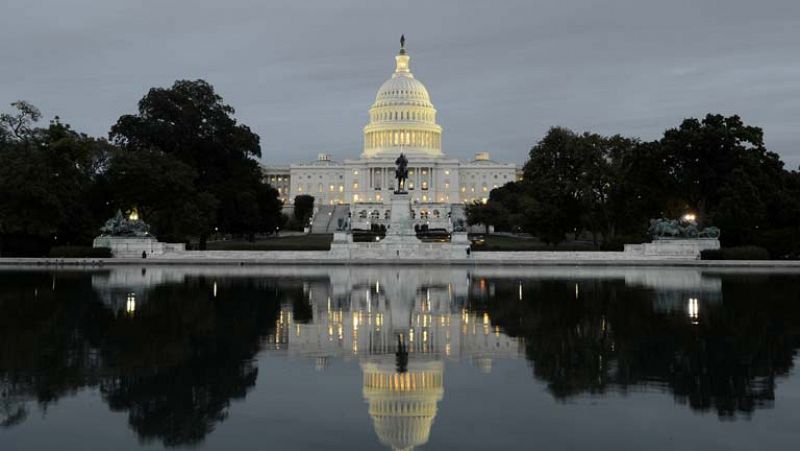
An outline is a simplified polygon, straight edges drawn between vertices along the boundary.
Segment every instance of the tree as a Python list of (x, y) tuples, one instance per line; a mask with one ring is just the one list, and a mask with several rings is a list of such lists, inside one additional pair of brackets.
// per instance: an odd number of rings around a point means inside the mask
[(207, 193), (198, 193), (196, 186), (197, 173), (194, 169), (170, 155), (157, 151), (128, 152), (116, 151), (105, 175), (105, 182), (111, 195), (111, 208), (129, 212), (135, 207), (140, 214), (152, 227), (154, 235), (163, 240), (182, 240), (191, 235), (198, 229), (208, 229), (211, 225), (207, 222), (212, 218), (216, 209), (216, 200)]
[(280, 220), (280, 203), (277, 192), (263, 182), (259, 165), (255, 159), (261, 155), (259, 137), (246, 126), (237, 122), (233, 117), (234, 109), (223, 101), (210, 84), (202, 80), (179, 80), (170, 88), (153, 88), (139, 103), (138, 114), (121, 116), (110, 132), (111, 140), (129, 152), (161, 151), (196, 171), (195, 185), (197, 194), (193, 208), (200, 210), (212, 199), (216, 209), (208, 220), (197, 223), (191, 232), (199, 237), (201, 249), (205, 246), (206, 237), (215, 229), (221, 232), (252, 236), (259, 232), (272, 232)]
[(800, 193), (792, 186), (790, 173), (785, 171), (778, 155), (765, 149), (761, 128), (745, 125), (738, 116), (709, 115), (702, 120), (686, 118), (679, 127), (666, 131), (660, 143), (672, 186), (687, 210), (695, 211), (702, 222), (721, 226), (723, 245), (756, 244), (769, 230), (797, 228), (800, 218), (796, 199)]
[(4, 140), (26, 141), (32, 138), (34, 132), (33, 125), (41, 119), (41, 111), (33, 105), (23, 100), (19, 100), (11, 103), (12, 107), (16, 108), (16, 114), (12, 114), (4, 113), (0, 114), (0, 137)]
[(298, 224), (304, 227), (307, 225), (309, 220), (313, 213), (313, 209), (315, 198), (310, 195), (297, 195), (294, 200), (294, 217)]
[[(673, 187), (687, 204), (687, 208), (695, 211), (701, 221), (713, 222), (713, 216), (721, 200), (723, 187), (741, 180), (742, 175), (748, 175), (761, 188), (767, 188), (773, 176), (779, 175), (783, 166), (777, 154), (767, 151), (763, 142), (763, 132), (760, 128), (745, 125), (737, 115), (727, 117), (709, 114), (702, 121), (697, 119), (685, 119), (679, 127), (667, 130), (660, 142)], [(734, 172), (738, 168), (745, 172)]]
[(15, 115), (3, 114), (0, 123), (1, 136), (0, 145), (0, 198), (0, 240), (5, 254), (38, 255), (46, 253), (51, 246), (57, 244), (88, 244), (96, 234), (99, 220), (104, 214), (103, 203), (97, 200), (96, 179), (106, 162), (111, 146), (106, 141), (95, 139), (74, 131), (56, 117), (46, 129), (33, 126), (41, 115), (36, 108), (25, 102), (14, 102), (19, 112)]
[(545, 137), (530, 150), (530, 158), (523, 168), (524, 179), (527, 185), (526, 191), (532, 199), (527, 206), (537, 210), (528, 212), (537, 214), (529, 214), (525, 223), (527, 231), (536, 234), (546, 233), (552, 243), (556, 244), (561, 241), (567, 232), (578, 233), (581, 226), (581, 189), (579, 182), (581, 163), (580, 147), (576, 145), (576, 135), (572, 131), (562, 128), (551, 128)]
[(499, 217), (504, 215), (499, 213), (497, 203), (488, 202), (485, 204), (477, 201), (465, 206), (465, 212), (467, 219), (467, 223), (470, 225), (483, 225), (485, 229), (485, 233), (488, 234), (490, 226), (494, 224), (495, 220)]

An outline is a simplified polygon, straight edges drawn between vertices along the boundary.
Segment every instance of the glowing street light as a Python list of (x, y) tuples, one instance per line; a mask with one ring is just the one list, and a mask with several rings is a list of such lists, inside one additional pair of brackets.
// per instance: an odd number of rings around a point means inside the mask
[(683, 220), (687, 222), (692, 222), (692, 223), (696, 221), (696, 215), (693, 213), (688, 213), (683, 216)]

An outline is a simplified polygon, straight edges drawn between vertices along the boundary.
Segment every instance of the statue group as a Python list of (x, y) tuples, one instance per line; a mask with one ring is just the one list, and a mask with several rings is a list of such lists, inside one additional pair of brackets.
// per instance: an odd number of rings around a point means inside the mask
[(662, 219), (650, 219), (650, 226), (648, 231), (651, 237), (655, 239), (684, 238), (710, 238), (715, 239), (720, 237), (720, 229), (716, 227), (699, 228), (695, 222), (682, 220), (661, 218)]
[(119, 209), (115, 216), (108, 220), (100, 230), (103, 236), (142, 237), (149, 236), (149, 227), (144, 221), (137, 219), (130, 219), (125, 217)]

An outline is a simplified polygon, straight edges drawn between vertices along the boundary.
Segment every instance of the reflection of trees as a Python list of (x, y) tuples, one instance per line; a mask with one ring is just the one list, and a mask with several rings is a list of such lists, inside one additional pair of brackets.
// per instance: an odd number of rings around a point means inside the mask
[(18, 424), (27, 417), (28, 403), (37, 402), (44, 410), (50, 404), (86, 385), (93, 383), (95, 373), (91, 367), (92, 352), (90, 343), (84, 335), (83, 322), (94, 314), (91, 301), (96, 300), (89, 279), (68, 273), (58, 277), (59, 290), (53, 290), (53, 279), (51, 275), (43, 273), (0, 272), (0, 340), (0, 424), (7, 426)]
[[(274, 283), (253, 280), (219, 281), (219, 297), (212, 297), (211, 283), (202, 279), (157, 287), (147, 292), (147, 302), (137, 306), (133, 314), (112, 311), (98, 301), (87, 275), (57, 276), (58, 289), (52, 291), (50, 274), (34, 273), (21, 276), (15, 274), (0, 298), (0, 420), (6, 426), (24, 421), (28, 402), (35, 400), (44, 406), (84, 386), (99, 384), (103, 397), (114, 411), (128, 411), (130, 426), (145, 440), (162, 440), (166, 446), (198, 443), (211, 431), (216, 423), (225, 419), (230, 400), (244, 397), (255, 383), (258, 370), (252, 362), (263, 337), (270, 333), (277, 319), (280, 293)], [(0, 272), (1, 283), (12, 276)]]
[(501, 326), (507, 334), (525, 338), (527, 358), (533, 363), (535, 377), (547, 382), (550, 390), (559, 399), (582, 393), (601, 393), (610, 388), (623, 391), (635, 386), (662, 387), (672, 392), (678, 402), (686, 402), (695, 410), (715, 409), (720, 416), (734, 416), (738, 413), (750, 413), (759, 407), (769, 406), (774, 398), (775, 378), (788, 373), (800, 334), (800, 306), (797, 302), (797, 278), (774, 276), (760, 278), (737, 276), (723, 279), (723, 303), (703, 303), (696, 324), (688, 318), (685, 310), (663, 311), (654, 308), (655, 292), (641, 288), (626, 287), (623, 281), (586, 281), (572, 282), (551, 280), (524, 282), (524, 298), (518, 302), (519, 281), (493, 280), (494, 289), (473, 298), (473, 307), (488, 310), (494, 324)]
[(131, 426), (143, 439), (162, 439), (167, 446), (201, 442), (216, 424), (225, 419), (230, 400), (241, 398), (255, 385), (258, 369), (250, 362), (259, 348), (259, 340), (276, 321), (278, 308), (273, 289), (268, 295), (252, 282), (243, 281), (234, 285), (220, 287), (221, 297), (212, 300), (210, 287), (202, 282), (158, 287), (149, 292), (148, 301), (130, 317), (122, 317), (112, 322), (104, 334), (106, 338), (103, 354), (114, 369), (114, 375), (103, 380), (100, 391), (113, 410), (128, 411)]

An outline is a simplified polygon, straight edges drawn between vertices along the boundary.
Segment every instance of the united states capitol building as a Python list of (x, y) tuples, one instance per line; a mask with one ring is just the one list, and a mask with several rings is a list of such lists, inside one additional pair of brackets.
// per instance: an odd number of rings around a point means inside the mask
[(267, 182), (277, 189), (285, 205), (290, 206), (296, 196), (304, 194), (314, 196), (317, 212), (328, 212), (325, 216), (334, 218), (353, 211), (353, 225), (358, 226), (360, 221), (378, 223), (388, 220), (391, 194), (395, 189), (395, 161), (402, 152), (408, 159), (408, 180), (406, 186), (412, 201), (412, 213), (417, 220), (425, 221), (432, 226), (446, 226), (452, 210), (467, 203), (486, 201), (492, 189), (517, 179), (518, 167), (513, 164), (499, 163), (492, 160), (488, 152), (478, 153), (472, 161), (464, 162), (447, 156), (442, 149), (442, 127), (437, 124), (437, 113), (427, 89), (411, 72), (409, 54), (401, 37), (401, 48), (395, 58), (395, 69), (390, 78), (381, 85), (369, 113), (369, 121), (363, 130), (363, 150), (359, 158), (335, 161), (327, 154), (320, 154), (316, 161), (285, 166), (266, 166), (264, 171)]

